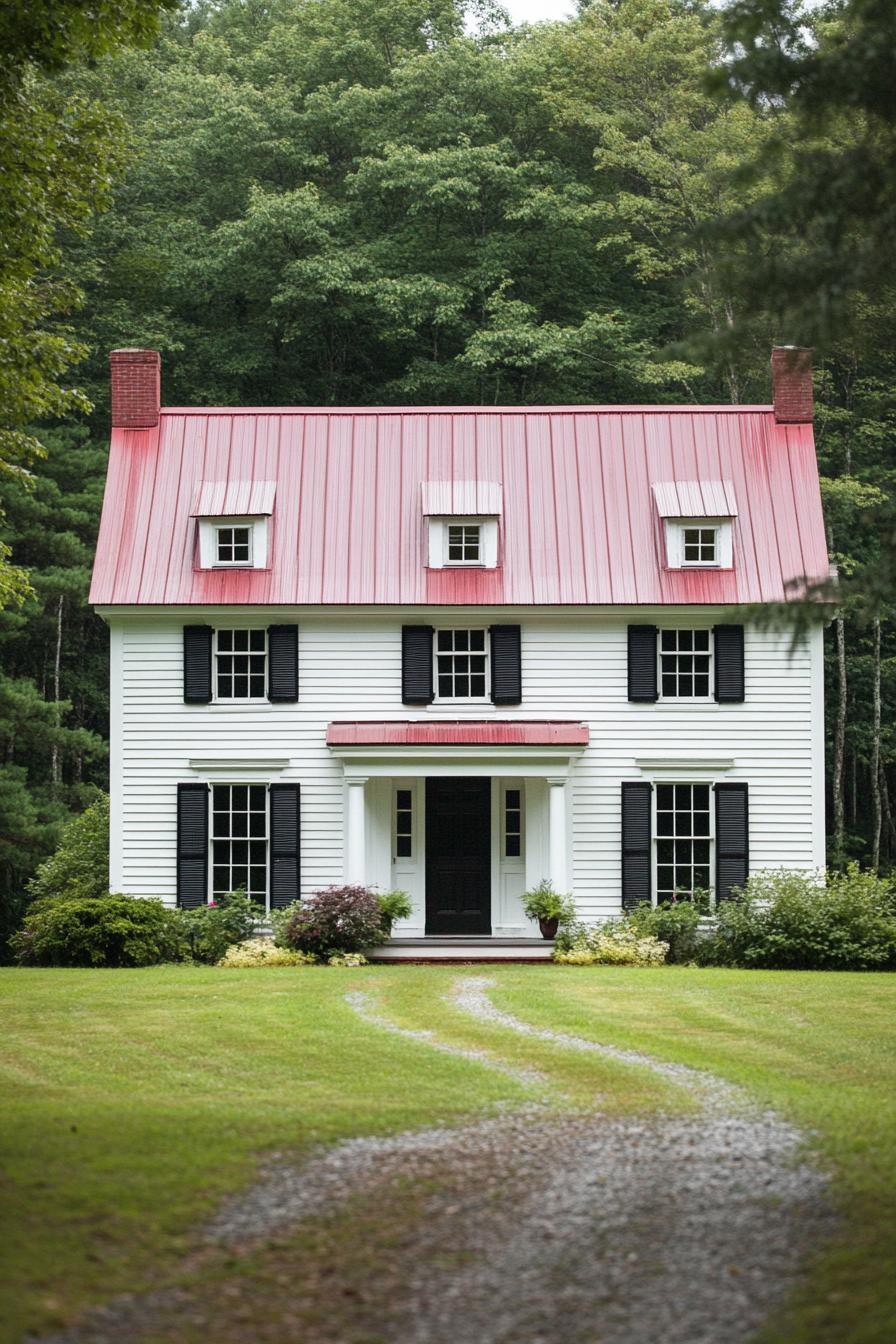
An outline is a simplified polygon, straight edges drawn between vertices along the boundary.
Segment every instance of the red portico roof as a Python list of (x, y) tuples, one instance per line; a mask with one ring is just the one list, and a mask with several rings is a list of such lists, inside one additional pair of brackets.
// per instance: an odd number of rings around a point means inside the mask
[[(811, 423), (779, 424), (770, 406), (676, 407), (567, 407), (528, 408), (162, 409), (157, 428), (115, 428), (90, 601), (102, 605), (258, 604), (547, 605), (578, 604), (732, 604), (785, 599), (790, 581), (826, 576), (828, 563)], [(733, 568), (726, 570), (668, 570), (654, 486), (697, 482), (722, 483), (736, 501)], [(251, 483), (264, 484), (265, 504), (273, 500), (266, 570), (200, 570), (194, 512), (204, 494), (227, 497), (227, 483), (239, 483), (240, 509), (250, 507)], [(500, 509), (498, 568), (428, 569), (426, 508), (442, 507), (435, 484), (476, 484), (476, 508)]]
[(335, 721), (328, 724), (327, 741), (328, 746), (457, 745), (585, 746), (589, 739), (589, 730), (585, 724), (567, 721), (547, 720), (482, 721), (470, 720), (431, 721)]

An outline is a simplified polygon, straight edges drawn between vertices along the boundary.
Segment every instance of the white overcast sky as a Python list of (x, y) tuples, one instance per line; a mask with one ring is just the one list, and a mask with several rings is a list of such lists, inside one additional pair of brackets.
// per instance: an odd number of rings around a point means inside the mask
[(542, 20), (556, 20), (568, 17), (574, 10), (573, 0), (502, 0), (503, 7), (508, 11), (515, 22), (534, 22)]

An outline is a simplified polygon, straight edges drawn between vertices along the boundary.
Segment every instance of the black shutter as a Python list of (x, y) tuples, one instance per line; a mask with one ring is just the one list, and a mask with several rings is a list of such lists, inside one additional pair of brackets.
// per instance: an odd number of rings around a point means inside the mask
[(645, 702), (654, 702), (658, 699), (657, 680), (657, 628), (652, 625), (628, 625), (628, 701)]
[(296, 702), (298, 698), (298, 625), (276, 625), (268, 627), (268, 699), (272, 702)]
[(285, 783), (269, 785), (270, 835), (270, 905), (272, 909), (280, 909), (299, 899), (300, 893), (300, 785)]
[(742, 702), (745, 697), (744, 658), (744, 628), (740, 625), (719, 625), (714, 628), (715, 700), (722, 703), (733, 703)]
[(748, 786), (744, 783), (721, 783), (715, 785), (716, 803), (716, 901), (731, 899), (733, 887), (742, 887), (748, 878)]
[(402, 701), (406, 704), (427, 704), (433, 702), (433, 627), (424, 625), (407, 625), (402, 627)]
[(624, 909), (631, 909), (643, 902), (650, 902), (652, 885), (651, 878), (651, 807), (652, 785), (646, 782), (622, 782), (622, 904)]
[(209, 703), (212, 699), (212, 628), (205, 625), (193, 625), (183, 627), (183, 696), (186, 703)]
[(495, 625), (490, 628), (491, 648), (491, 699), (495, 705), (515, 705), (521, 703), (521, 631), (519, 625)]
[(205, 905), (208, 899), (208, 828), (209, 824), (208, 785), (203, 783), (183, 783), (178, 785), (177, 806), (177, 904), (183, 908), (194, 908)]

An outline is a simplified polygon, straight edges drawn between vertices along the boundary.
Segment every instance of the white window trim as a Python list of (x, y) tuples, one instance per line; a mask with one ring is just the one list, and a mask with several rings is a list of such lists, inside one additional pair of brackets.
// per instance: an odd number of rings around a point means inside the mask
[[(224, 570), (239, 570), (266, 569), (268, 565), (268, 549), (269, 533), (268, 518), (264, 516), (217, 516), (198, 518), (199, 554), (199, 567), (203, 569)], [(217, 536), (219, 527), (242, 527), (250, 528), (250, 562), (222, 562), (217, 559)]]
[[(657, 628), (657, 680), (658, 702), (673, 705), (703, 705), (716, 704), (714, 691), (715, 681), (714, 650), (714, 639), (712, 627), (687, 625), (679, 626), (665, 625)], [(684, 630), (693, 632), (699, 630), (709, 630), (709, 688), (706, 696), (665, 696), (662, 690), (662, 637), (663, 631), (679, 631)]]
[[(270, 704), (267, 693), (269, 669), (269, 644), (267, 627), (241, 624), (215, 626), (213, 632), (212, 663), (212, 704), (232, 706), (257, 706)], [(218, 695), (218, 637), (221, 630), (230, 632), (235, 631), (251, 631), (262, 630), (264, 634), (264, 670), (265, 692), (263, 696), (223, 697)]]
[[(491, 642), (489, 626), (460, 625), (439, 625), (433, 629), (433, 704), (455, 706), (491, 704), (491, 687), (492, 683), (491, 662)], [(485, 692), (483, 696), (455, 697), (443, 697), (438, 695), (439, 665), (438, 634), (449, 630), (480, 631), (484, 632), (485, 682)]]
[[(480, 568), (484, 567), (483, 555), (484, 547), (483, 524), (475, 520), (465, 520), (461, 521), (450, 519), (445, 524), (446, 549), (444, 563), (446, 567), (473, 567)], [(450, 554), (451, 536), (452, 527), (467, 530), (475, 528), (477, 532), (477, 543), (478, 557), (472, 560), (451, 558)]]
[[(729, 569), (733, 567), (733, 519), (717, 518), (665, 518), (666, 563), (668, 569), (709, 570)], [(710, 527), (716, 529), (716, 559), (713, 563), (684, 561), (684, 533), (686, 529)]]
[[(428, 567), (434, 569), (495, 569), (498, 562), (498, 521), (497, 517), (477, 516), (431, 516), (428, 520)], [(480, 531), (480, 559), (476, 561), (457, 561), (449, 559), (448, 546), (449, 529), (450, 525), (461, 526), (478, 526)]]
[(270, 813), (270, 793), (268, 780), (232, 778), (228, 776), (210, 781), (208, 792), (208, 833), (209, 837), (208, 856), (207, 902), (215, 900), (214, 883), (214, 786), (240, 787), (262, 786), (265, 790), (265, 892), (264, 909), (267, 914), (271, 911), (270, 835), (271, 822)]
[[(244, 524), (231, 522), (230, 520), (219, 520), (214, 523), (215, 537), (215, 568), (254, 568), (254, 525), (250, 523)], [(237, 528), (246, 528), (248, 532), (248, 559), (243, 561), (233, 560), (227, 561), (221, 559), (219, 553), (221, 532), (225, 530), (233, 530)]]
[(658, 840), (673, 838), (658, 835), (657, 821), (658, 803), (658, 785), (707, 785), (709, 790), (709, 844), (709, 874), (710, 910), (714, 909), (716, 904), (715, 893), (715, 843), (715, 806), (714, 779), (706, 775), (695, 774), (688, 777), (677, 773), (654, 777), (651, 782), (651, 831), (652, 835), (651, 874), (651, 904), (654, 909), (659, 905), (658, 884)]

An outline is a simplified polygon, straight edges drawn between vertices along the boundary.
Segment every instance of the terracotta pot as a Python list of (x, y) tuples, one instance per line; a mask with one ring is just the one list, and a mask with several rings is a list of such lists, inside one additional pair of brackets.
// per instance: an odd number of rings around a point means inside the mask
[(557, 932), (559, 925), (559, 918), (543, 918), (539, 919), (539, 928), (544, 939), (553, 939)]

